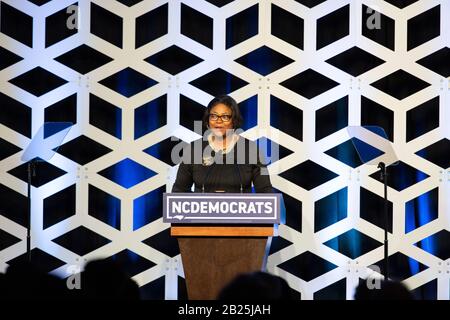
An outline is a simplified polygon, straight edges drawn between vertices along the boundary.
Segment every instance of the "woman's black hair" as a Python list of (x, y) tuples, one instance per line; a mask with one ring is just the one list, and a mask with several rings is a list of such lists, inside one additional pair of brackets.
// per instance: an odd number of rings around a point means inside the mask
[(209, 122), (209, 115), (212, 108), (218, 104), (223, 104), (230, 108), (232, 113), (232, 118), (233, 128), (236, 129), (241, 128), (243, 123), (243, 119), (240, 110), (236, 101), (231, 97), (227, 95), (220, 95), (211, 100), (208, 105), (205, 111), (202, 119), (204, 128), (208, 128)]

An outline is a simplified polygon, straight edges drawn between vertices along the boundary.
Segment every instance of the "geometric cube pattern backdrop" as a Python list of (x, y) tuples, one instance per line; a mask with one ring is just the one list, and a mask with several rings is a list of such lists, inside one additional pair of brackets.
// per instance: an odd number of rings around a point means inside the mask
[(47, 271), (65, 278), (80, 270), (90, 258), (109, 257), (121, 263), (141, 288), (143, 299), (186, 299), (185, 281), (177, 243), (169, 235), (169, 225), (162, 222), (162, 193), (171, 190), (178, 167), (171, 159), (170, 150), (179, 143), (188, 143), (198, 138), (193, 122), (200, 119), (206, 105), (216, 94), (229, 93), (237, 100), (244, 116), (244, 136), (252, 140), (265, 140), (279, 147), (280, 158), (269, 165), (273, 187), (283, 194), (286, 210), (285, 222), (272, 240), (267, 270), (285, 278), (299, 299), (353, 299), (354, 288), (378, 266), (383, 270), (383, 188), (376, 165), (363, 164), (347, 135), (347, 126), (370, 125), (383, 127), (400, 161), (390, 168), (388, 193), (389, 209), (390, 272), (423, 299), (450, 299), (450, 125), (450, 2), (446, 0), (208, 0), (107, 0), (0, 0), (0, 272), (26, 256), (27, 187), (26, 165), (20, 158), (39, 128), (47, 121), (66, 121), (75, 123), (51, 160), (38, 162), (32, 188), (31, 234), (33, 256)]

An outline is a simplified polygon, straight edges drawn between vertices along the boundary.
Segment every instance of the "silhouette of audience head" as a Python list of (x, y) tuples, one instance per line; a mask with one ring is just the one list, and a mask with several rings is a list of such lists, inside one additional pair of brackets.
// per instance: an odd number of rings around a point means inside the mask
[(37, 263), (31, 263), (27, 261), (20, 261), (9, 266), (5, 274), (0, 274), (0, 300), (21, 300), (26, 299), (30, 300), (80, 299), (115, 299), (136, 300), (140, 299), (139, 287), (121, 268), (118, 264), (110, 260), (93, 260), (87, 264), (84, 271), (80, 275), (81, 285), (81, 289), (77, 289), (69, 290), (67, 286), (66, 281), (55, 276), (50, 275), (46, 271), (41, 269)]
[(139, 287), (136, 282), (127, 275), (118, 264), (111, 260), (105, 259), (100, 259), (98, 260), (93, 260), (87, 263), (84, 272), (82, 272), (81, 277), (82, 297), (88, 299), (115, 299), (136, 300), (140, 299)]
[(354, 300), (415, 300), (412, 294), (407, 288), (407, 287), (400, 282), (394, 281), (388, 280), (390, 281), (381, 281), (379, 288), (374, 288), (370, 289), (365, 281), (361, 282), (356, 289), (354, 296)]
[(27, 261), (21, 261), (11, 265), (7, 268), (6, 272), (0, 279), (0, 299), (16, 300), (19, 299), (30, 299), (47, 300), (62, 299), (66, 298), (66, 288), (64, 283), (60, 278), (50, 275), (39, 267), (39, 265), (31, 263)]
[(264, 272), (254, 272), (248, 273), (240, 274), (224, 287), (218, 295), (218, 300), (291, 300), (294, 298), (291, 292), (291, 290), (287, 282), (281, 277)]

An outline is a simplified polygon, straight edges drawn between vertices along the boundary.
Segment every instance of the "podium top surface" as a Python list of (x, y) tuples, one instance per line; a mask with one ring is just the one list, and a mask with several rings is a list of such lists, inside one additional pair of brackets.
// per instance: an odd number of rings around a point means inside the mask
[(184, 225), (182, 226), (172, 226), (170, 232), (171, 230), (171, 236), (180, 237), (184, 236), (207, 237), (269, 237), (274, 235), (274, 226), (198, 226)]

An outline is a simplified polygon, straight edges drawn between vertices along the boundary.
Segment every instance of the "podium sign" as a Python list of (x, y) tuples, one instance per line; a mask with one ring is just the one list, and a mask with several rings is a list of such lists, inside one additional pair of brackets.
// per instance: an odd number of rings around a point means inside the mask
[(242, 224), (280, 224), (280, 194), (264, 193), (255, 194), (249, 193), (163, 193), (163, 222), (172, 223), (202, 223), (225, 224), (233, 223)]

